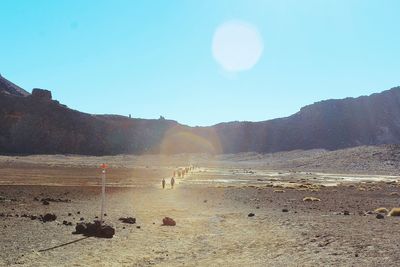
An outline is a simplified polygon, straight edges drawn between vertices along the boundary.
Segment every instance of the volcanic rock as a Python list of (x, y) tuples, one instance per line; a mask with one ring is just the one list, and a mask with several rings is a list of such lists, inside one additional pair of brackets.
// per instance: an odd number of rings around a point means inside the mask
[(164, 219), (163, 217), (163, 225), (166, 226), (175, 226), (176, 224), (175, 220), (173, 220), (173, 219), (169, 217), (165, 217)]

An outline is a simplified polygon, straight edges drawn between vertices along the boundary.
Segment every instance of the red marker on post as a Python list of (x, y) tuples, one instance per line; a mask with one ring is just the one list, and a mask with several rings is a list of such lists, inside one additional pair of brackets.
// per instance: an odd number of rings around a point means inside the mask
[(103, 224), (103, 218), (105, 207), (105, 186), (106, 174), (106, 170), (108, 167), (108, 165), (104, 163), (100, 166), (102, 170), (102, 193), (101, 210), (100, 223)]

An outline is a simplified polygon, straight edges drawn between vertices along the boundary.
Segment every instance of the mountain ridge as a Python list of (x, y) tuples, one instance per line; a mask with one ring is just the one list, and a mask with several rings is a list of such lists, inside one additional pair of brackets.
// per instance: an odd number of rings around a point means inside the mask
[(52, 154), (57, 153), (99, 155), (128, 154), (200, 152), (217, 153), (259, 152), (264, 153), (302, 149), (313, 149), (320, 148), (332, 150), (363, 145), (400, 144), (400, 86), (366, 96), (324, 100), (302, 107), (298, 112), (286, 117), (256, 122), (242, 121), (223, 122), (210, 126), (199, 126), (191, 127), (172, 120), (158, 119), (139, 119), (110, 114), (94, 115), (73, 110), (52, 99), (51, 92), (43, 89), (34, 89), (31, 94), (0, 76), (0, 153), (33, 154)]

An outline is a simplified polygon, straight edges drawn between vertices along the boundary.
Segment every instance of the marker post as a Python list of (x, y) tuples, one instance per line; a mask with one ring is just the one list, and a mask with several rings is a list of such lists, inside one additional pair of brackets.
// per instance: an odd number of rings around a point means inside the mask
[(103, 218), (105, 211), (105, 190), (106, 172), (106, 168), (108, 167), (107, 165), (103, 163), (101, 166), (102, 172), (101, 178), (102, 180), (102, 193), (101, 206), (100, 223), (103, 224)]

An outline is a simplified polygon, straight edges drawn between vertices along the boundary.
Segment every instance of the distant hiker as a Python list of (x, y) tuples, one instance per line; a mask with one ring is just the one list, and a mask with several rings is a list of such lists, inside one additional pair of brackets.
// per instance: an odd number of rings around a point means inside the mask
[(174, 187), (175, 181), (174, 177), (172, 177), (171, 180), (171, 188), (173, 188)]
[(162, 187), (164, 190), (166, 183), (166, 182), (164, 178), (162, 180)]

